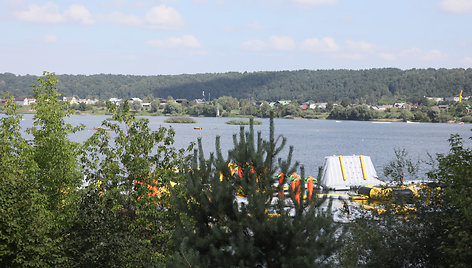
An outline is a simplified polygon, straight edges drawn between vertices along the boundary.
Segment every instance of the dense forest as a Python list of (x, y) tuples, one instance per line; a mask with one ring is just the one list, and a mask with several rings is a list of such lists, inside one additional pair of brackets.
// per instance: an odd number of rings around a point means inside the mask
[[(166, 98), (170, 95), (174, 98), (196, 99), (201, 98), (204, 90), (206, 99), (214, 99), (223, 96), (231, 96), (239, 99), (246, 98), (252, 98), (256, 100), (274, 101), (282, 99), (322, 102), (337, 102), (348, 97), (355, 103), (364, 103), (371, 104), (378, 103), (382, 97), (401, 99), (426, 96), (443, 97), (457, 96), (462, 89), (464, 96), (472, 95), (472, 69), (416, 69), (404, 70), (391, 68), (364, 70), (311, 70), (241, 73), (236, 72), (220, 73), (143, 76), (102, 74), (90, 75), (58, 75), (58, 91), (66, 96), (78, 96), (79, 98), (96, 97), (103, 100), (113, 97), (124, 98), (152, 96)], [(17, 97), (26, 97), (34, 95), (30, 86), (37, 80), (37, 76), (27, 75), (21, 76), (9, 73), (2, 73), (0, 77), (0, 92), (8, 92)]]

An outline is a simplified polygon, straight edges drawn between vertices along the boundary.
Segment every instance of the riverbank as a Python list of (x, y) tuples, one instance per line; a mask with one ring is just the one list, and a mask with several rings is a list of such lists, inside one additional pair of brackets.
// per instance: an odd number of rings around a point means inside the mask
[[(329, 118), (329, 113), (327, 112), (322, 113), (310, 114), (306, 116), (295, 116), (291, 115), (279, 116), (275, 116), (275, 118), (285, 119), (302, 120), (314, 119), (325, 120), (350, 121), (360, 121), (383, 122), (403, 122), (426, 123), (439, 123), (462, 124), (467, 124), (471, 122), (466, 120), (462, 121), (462, 117), (455, 120), (448, 120), (443, 122), (439, 121), (416, 120), (412, 119), (406, 120), (389, 116), (378, 118), (373, 118), (366, 120), (347, 119)], [(205, 116), (201, 115), (197, 116), (185, 113), (175, 114), (166, 114), (161, 110), (153, 113), (148, 110), (143, 110), (139, 111), (131, 111), (137, 116), (154, 116), (177, 117), (191, 117), (196, 118), (215, 117), (217, 116)], [(73, 110), (73, 114), (78, 115), (111, 115), (106, 109), (105, 107), (92, 107), (92, 109), (84, 110), (86, 111)], [(221, 118), (268, 118), (244, 114), (240, 114), (238, 110), (234, 110), (224, 114)], [(33, 114), (36, 112), (29, 107), (20, 107), (18, 109), (18, 113), (23, 114)], [(0, 114), (4, 113), (0, 108)]]

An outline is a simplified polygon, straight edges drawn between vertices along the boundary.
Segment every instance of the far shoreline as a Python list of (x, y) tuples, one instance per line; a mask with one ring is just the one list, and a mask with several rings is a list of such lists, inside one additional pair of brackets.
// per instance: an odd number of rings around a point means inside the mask
[[(467, 122), (456, 121), (440, 122), (414, 121), (404, 121), (401, 119), (391, 118), (364, 120), (333, 119), (323, 118), (324, 117), (316, 118), (290, 117), (273, 117), (277, 119), (298, 120), (320, 120), (343, 121), (365, 122), (394, 123), (417, 123), (448, 124), (470, 124)], [(152, 117), (156, 116), (167, 117), (178, 117), (201, 118), (229, 118), (227, 119), (236, 118), (242, 118), (267, 119), (267, 117), (258, 117), (242, 115), (240, 116), (227, 116), (223, 117), (209, 116), (198, 116), (167, 114), (153, 114), (144, 112), (138, 112), (133, 114), (138, 117), (144, 116), (148, 116)], [(73, 113), (70, 115), (91, 116), (100, 116), (107, 115), (111, 116), (111, 114), (106, 112), (101, 111), (97, 112), (84, 112), (82, 111)], [(35, 111), (17, 111), (17, 113), (21, 115), (28, 114), (35, 114)], [(0, 115), (5, 115), (4, 111), (0, 111)]]

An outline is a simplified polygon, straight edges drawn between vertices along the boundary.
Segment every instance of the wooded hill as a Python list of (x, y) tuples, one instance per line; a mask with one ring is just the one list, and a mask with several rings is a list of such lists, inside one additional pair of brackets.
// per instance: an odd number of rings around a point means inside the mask
[[(58, 90), (65, 96), (77, 96), (81, 98), (96, 97), (103, 100), (112, 97), (125, 98), (150, 96), (167, 98), (167, 97), (191, 99), (201, 98), (204, 90), (206, 100), (226, 96), (231, 96), (239, 99), (244, 98), (272, 101), (283, 99), (324, 102), (329, 101), (339, 101), (346, 98), (350, 99), (357, 103), (376, 103), (382, 98), (407, 99), (426, 96), (437, 97), (448, 97), (457, 96), (462, 89), (464, 96), (472, 95), (472, 69), (415, 69), (405, 70), (390, 68), (365, 70), (311, 70), (241, 73), (236, 72), (220, 73), (143, 76), (102, 74), (92, 75), (58, 75)], [(0, 76), (0, 93), (9, 92), (18, 97), (33, 96), (31, 85), (36, 82), (37, 76), (27, 75), (21, 76), (3, 72)]]

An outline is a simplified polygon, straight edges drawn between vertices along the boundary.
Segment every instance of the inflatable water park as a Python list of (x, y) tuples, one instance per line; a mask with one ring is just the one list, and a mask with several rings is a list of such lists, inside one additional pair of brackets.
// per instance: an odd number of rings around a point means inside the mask
[[(402, 182), (399, 184), (387, 183), (379, 179), (371, 159), (369, 156), (358, 155), (346, 156), (340, 155), (338, 156), (334, 155), (325, 157), (316, 180), (305, 180), (305, 187), (307, 194), (302, 198), (310, 199), (313, 191), (313, 187), (319, 187), (316, 192), (317, 198), (325, 198), (326, 201), (322, 204), (322, 208), (326, 209), (330, 208), (336, 221), (346, 222), (351, 220), (357, 216), (353, 215), (360, 209), (368, 210), (377, 213), (382, 213), (386, 210), (380, 203), (383, 201), (388, 201), (392, 196), (401, 197), (407, 201), (405, 206), (401, 207), (399, 211), (407, 213), (411, 212), (407, 203), (417, 196), (419, 189), (425, 184), (421, 183), (411, 183), (407, 185)], [(298, 186), (294, 182), (293, 176), (298, 176), (295, 174), (291, 174), (290, 185), (284, 185), (284, 196), (278, 193), (277, 198), (285, 198), (289, 197), (289, 186), (295, 193), (295, 200), (299, 202)], [(275, 177), (281, 177), (280, 173)]]
[[(361, 155), (339, 156), (334, 155), (325, 157), (317, 177), (309, 176), (302, 178), (298, 173), (287, 174), (279, 173), (275, 175), (273, 184), (274, 194), (271, 203), (275, 205), (278, 201), (283, 201), (287, 212), (294, 215), (296, 201), (299, 205), (302, 198), (306, 202), (313, 199), (324, 200), (321, 204), (321, 209), (332, 213), (335, 220), (341, 222), (347, 222), (355, 218), (359, 209), (382, 213), (386, 210), (380, 203), (386, 201), (393, 196), (399, 196), (408, 201), (419, 195), (418, 191), (424, 184), (420, 183), (402, 184), (389, 184), (379, 179), (370, 157)], [(232, 177), (243, 178), (245, 172), (255, 173), (254, 167), (249, 164), (242, 166), (230, 162), (228, 166)], [(160, 185), (155, 179), (153, 185), (147, 185), (147, 196), (159, 196), (164, 192), (169, 193), (168, 189)], [(247, 204), (247, 198), (243, 191), (237, 193), (236, 200), (239, 205)], [(409, 206), (402, 206), (399, 211), (409, 213)], [(135, 185), (143, 185), (140, 181), (136, 180)], [(220, 181), (224, 180), (224, 176), (220, 173)], [(170, 186), (174, 187), (177, 183), (171, 182)], [(302, 191), (302, 187), (307, 191)]]

